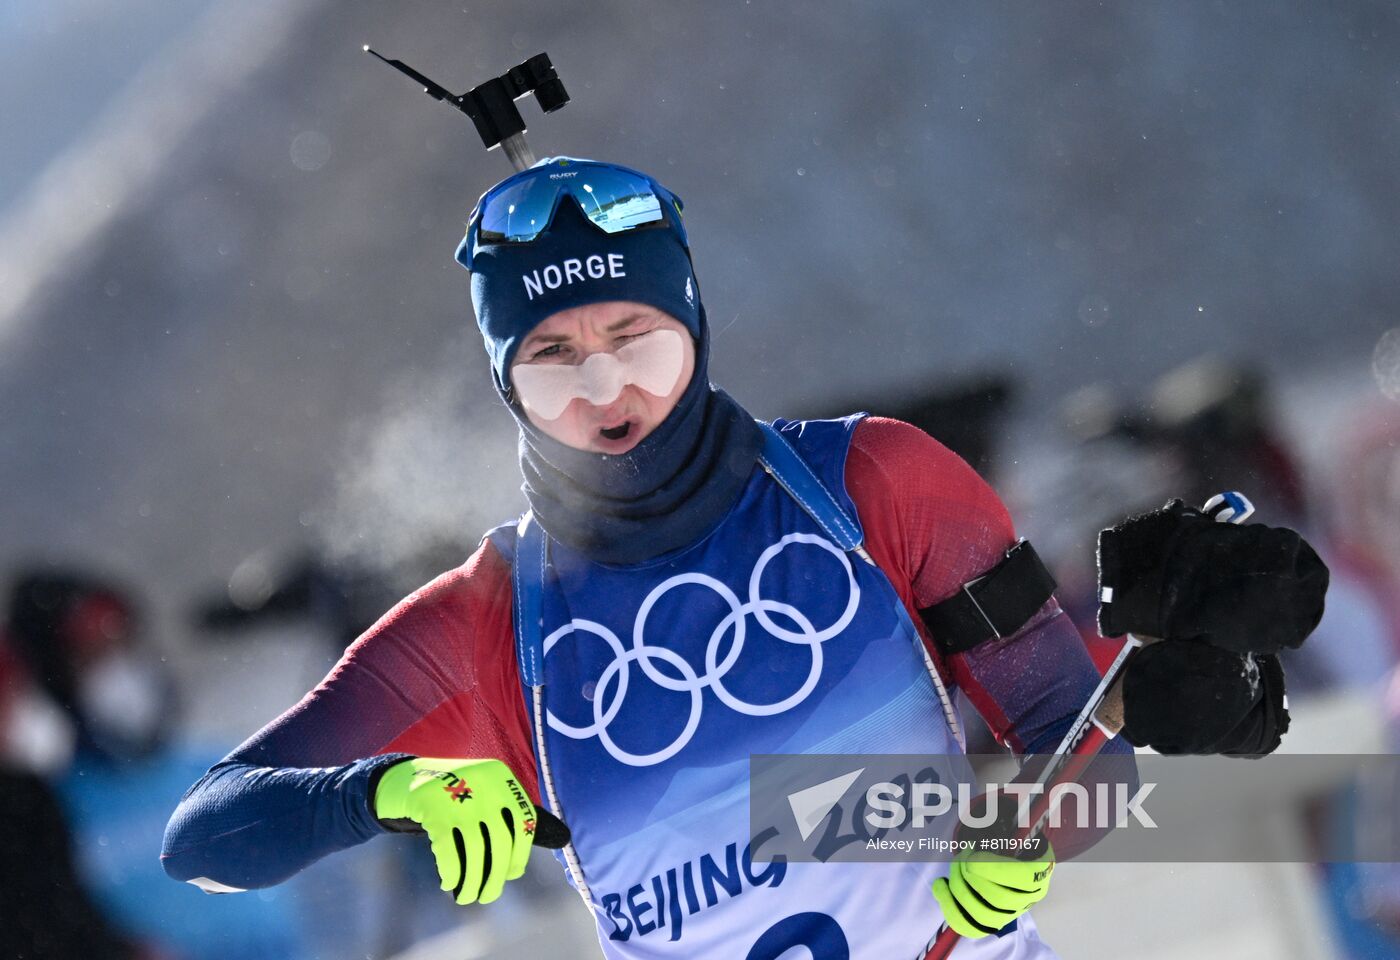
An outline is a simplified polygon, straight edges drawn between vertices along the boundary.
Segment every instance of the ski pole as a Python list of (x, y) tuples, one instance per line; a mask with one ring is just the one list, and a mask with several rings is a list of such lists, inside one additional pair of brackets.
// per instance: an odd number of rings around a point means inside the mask
[[(1027, 827), (1018, 833), (1017, 839), (1039, 837), (1055, 805), (1056, 786), (1077, 781), (1108, 742), (1121, 731), (1124, 724), (1123, 683), (1126, 665), (1135, 652), (1159, 639), (1130, 635), (1054, 753), (1035, 780), (1043, 789), (1036, 794), (1030, 808)], [(1242, 524), (1255, 511), (1252, 503), (1240, 493), (1231, 491), (1213, 497), (1204, 504), (1203, 511), (1217, 521)], [(926, 950), (924, 960), (945, 960), (962, 936), (945, 923)]]

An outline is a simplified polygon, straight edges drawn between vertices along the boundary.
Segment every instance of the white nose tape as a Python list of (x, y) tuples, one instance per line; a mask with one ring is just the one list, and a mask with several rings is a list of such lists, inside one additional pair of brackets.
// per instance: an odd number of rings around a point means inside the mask
[(674, 389), (682, 371), (685, 343), (677, 331), (661, 329), (642, 335), (611, 353), (602, 352), (591, 355), (581, 364), (518, 363), (510, 372), (524, 408), (545, 420), (556, 420), (574, 399), (583, 399), (594, 406), (604, 406), (614, 401), (626, 385), (631, 384), (656, 396), (666, 396)]

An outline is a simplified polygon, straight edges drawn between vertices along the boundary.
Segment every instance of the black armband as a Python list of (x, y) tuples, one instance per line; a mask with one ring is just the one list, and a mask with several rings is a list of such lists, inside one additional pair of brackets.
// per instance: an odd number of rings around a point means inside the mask
[(934, 605), (918, 611), (937, 647), (945, 655), (963, 653), (989, 640), (1007, 637), (1019, 631), (1052, 596), (1057, 584), (1030, 543), (1023, 538), (1007, 551), (1003, 560), (986, 573), (964, 584), (958, 592)]

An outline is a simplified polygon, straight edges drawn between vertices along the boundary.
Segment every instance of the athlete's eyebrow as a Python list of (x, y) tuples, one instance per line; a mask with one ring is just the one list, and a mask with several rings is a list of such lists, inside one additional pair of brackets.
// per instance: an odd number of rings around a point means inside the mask
[(539, 344), (565, 342), (571, 338), (566, 334), (530, 334), (521, 348)]
[(609, 325), (606, 329), (607, 332), (612, 333), (624, 328), (629, 325), (638, 320), (645, 320), (651, 318), (651, 314), (643, 312), (635, 312)]
[[(537, 334), (530, 334), (523, 343), (521, 349), (525, 349), (540, 345), (566, 342), (573, 338), (568, 334)], [(651, 314), (639, 311), (628, 315), (608, 325), (604, 331), (608, 333), (614, 333), (639, 320), (646, 320), (652, 318)]]

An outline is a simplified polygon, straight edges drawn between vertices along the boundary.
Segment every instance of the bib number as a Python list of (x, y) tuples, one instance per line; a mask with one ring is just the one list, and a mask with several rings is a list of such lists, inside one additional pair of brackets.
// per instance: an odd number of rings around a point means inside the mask
[(762, 934), (749, 951), (745, 960), (777, 960), (794, 947), (805, 947), (813, 960), (850, 960), (850, 949), (845, 934), (835, 919), (828, 915), (814, 912), (791, 915), (775, 924)]

